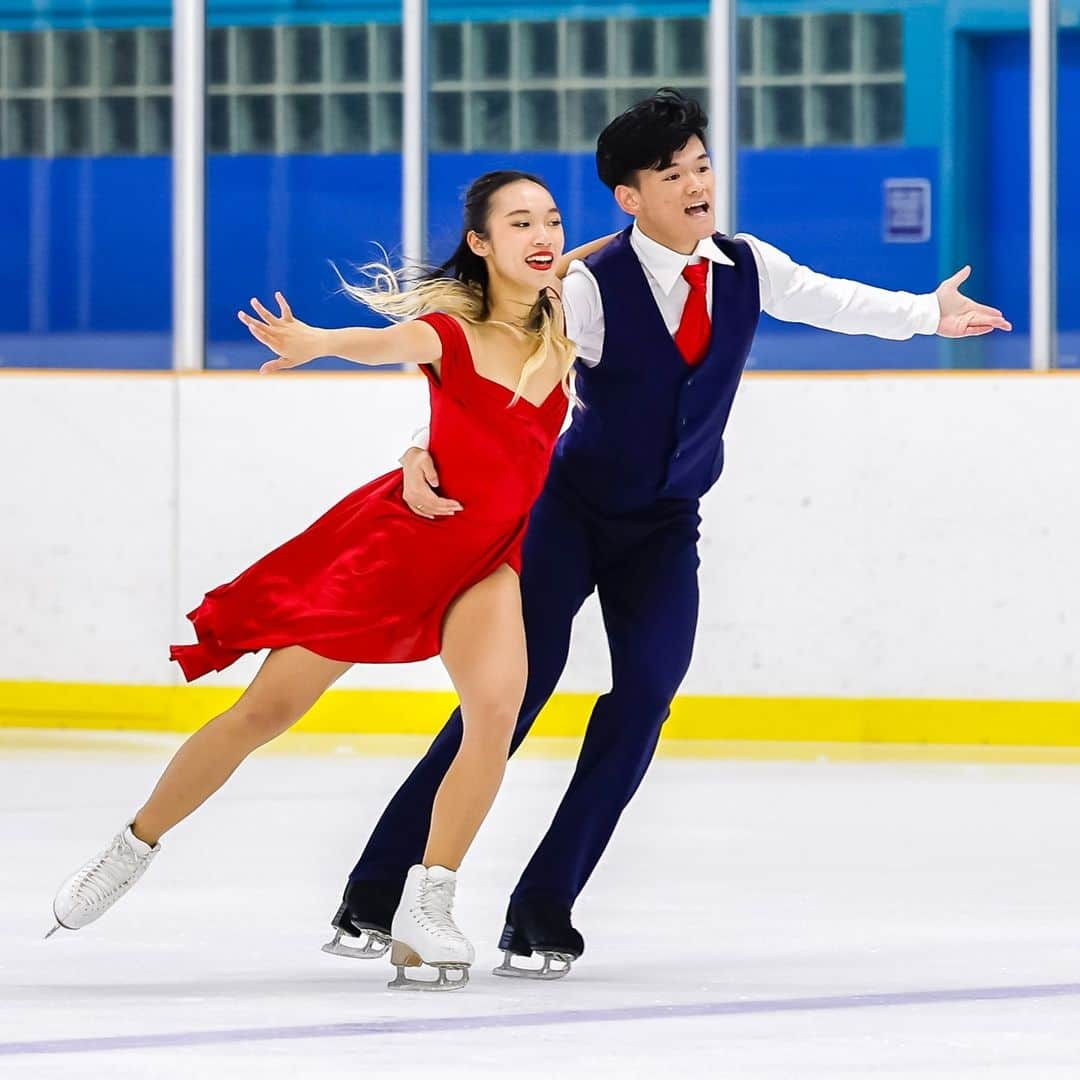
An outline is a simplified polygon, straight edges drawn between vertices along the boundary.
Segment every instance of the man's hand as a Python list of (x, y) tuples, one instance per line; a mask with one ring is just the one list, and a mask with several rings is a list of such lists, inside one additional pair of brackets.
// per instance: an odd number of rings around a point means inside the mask
[(965, 266), (950, 278), (940, 284), (935, 293), (939, 303), (941, 314), (937, 335), (949, 338), (957, 338), (987, 334), (996, 329), (1011, 331), (1012, 327), (999, 310), (977, 303), (961, 294), (959, 288), (970, 275), (971, 266)]
[(429, 452), (413, 446), (401, 458), (404, 485), (403, 498), (407, 506), (417, 515), (427, 519), (450, 516), (465, 509), (456, 501), (441, 497), (436, 492), (439, 482), (433, 459)]

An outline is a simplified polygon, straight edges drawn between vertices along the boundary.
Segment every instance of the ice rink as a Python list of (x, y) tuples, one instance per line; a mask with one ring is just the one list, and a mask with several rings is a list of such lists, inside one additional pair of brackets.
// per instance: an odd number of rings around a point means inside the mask
[(422, 744), (324, 737), (292, 740), (254, 757), (215, 800), (171, 834), (146, 880), (92, 928), (43, 940), (59, 880), (106, 843), (149, 789), (174, 738), (0, 731), (0, 897), (0, 1076), (146, 1078), (427, 1076), (863, 1078), (1076, 1077), (1080, 1074), (1080, 753), (1026, 762), (971, 748), (933, 760), (913, 752), (714, 746), (709, 756), (658, 759), (574, 914), (588, 950), (569, 979), (550, 983), (509, 982), (491, 976), (507, 893), (549, 819), (573, 763), (544, 743), (513, 764), (499, 802), (461, 874), (457, 920), (479, 948), (472, 984), (460, 994), (403, 994), (387, 991), (388, 962), (344, 960), (320, 953), (342, 885), (374, 819)]

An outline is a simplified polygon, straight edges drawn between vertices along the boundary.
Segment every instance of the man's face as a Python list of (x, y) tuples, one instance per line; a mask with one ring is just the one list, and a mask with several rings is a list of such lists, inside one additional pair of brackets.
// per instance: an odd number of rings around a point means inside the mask
[(689, 253), (699, 241), (715, 233), (714, 178), (707, 152), (700, 138), (694, 136), (661, 168), (638, 170), (633, 184), (619, 185), (615, 191), (615, 197), (622, 209), (634, 216), (647, 235), (668, 247)]

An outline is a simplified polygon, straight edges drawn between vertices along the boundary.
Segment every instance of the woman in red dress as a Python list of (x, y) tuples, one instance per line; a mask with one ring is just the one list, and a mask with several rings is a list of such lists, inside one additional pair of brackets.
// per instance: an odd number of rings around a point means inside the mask
[(278, 316), (252, 300), (258, 318), (238, 313), (253, 335), (278, 355), (261, 367), (265, 373), (296, 367), (325, 354), (367, 364), (418, 363), (430, 382), (432, 437), (444, 481), (467, 500), (468, 512), (445, 517), (420, 518), (404, 504), (399, 469), (351, 493), (304, 531), (225, 584), (211, 590), (190, 616), (198, 642), (170, 650), (188, 680), (225, 668), (247, 652), (272, 650), (236, 704), (192, 735), (173, 757), (149, 799), (111, 846), (65, 882), (53, 904), (58, 925), (75, 930), (95, 920), (136, 882), (159, 849), (159, 838), (217, 791), (250, 752), (292, 727), (354, 662), (405, 662), (440, 655), (461, 701), (465, 723), (461, 748), (437, 795), (423, 864), (413, 868), (393, 924), (393, 962), (405, 984), (403, 968), (425, 962), (439, 968), (437, 987), (463, 986), (475, 952), (451, 919), (455, 873), (499, 789), (526, 680), (526, 656), (518, 583), (520, 551), (530, 509), (541, 489), (566, 410), (573, 350), (550, 298), (565, 240), (552, 195), (537, 178), (517, 172), (495, 172), (474, 181), (467, 197), (461, 245), (437, 274), (409, 289), (383, 269), (370, 288), (347, 287), (357, 298), (399, 322), (383, 329), (324, 330), (298, 321), (280, 293)]

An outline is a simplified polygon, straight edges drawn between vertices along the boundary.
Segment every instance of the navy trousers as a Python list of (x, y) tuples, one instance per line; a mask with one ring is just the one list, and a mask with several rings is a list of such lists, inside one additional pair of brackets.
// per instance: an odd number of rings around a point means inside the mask
[[(514, 897), (541, 892), (551, 903), (572, 907), (607, 845), (622, 812), (639, 785), (652, 758), (661, 728), (690, 662), (698, 615), (698, 505), (696, 500), (661, 500), (643, 511), (605, 516), (559, 485), (552, 476), (533, 510), (524, 548), (521, 586), (529, 665), (528, 684), (510, 752), (517, 749), (554, 689), (565, 667), (573, 618), (593, 589), (597, 589), (611, 654), (612, 686), (593, 708), (572, 781), (548, 830), (514, 890)], [(408, 868), (422, 860), (435, 794), (461, 743), (462, 719), (458, 708), (386, 808), (349, 880), (403, 884)]]

